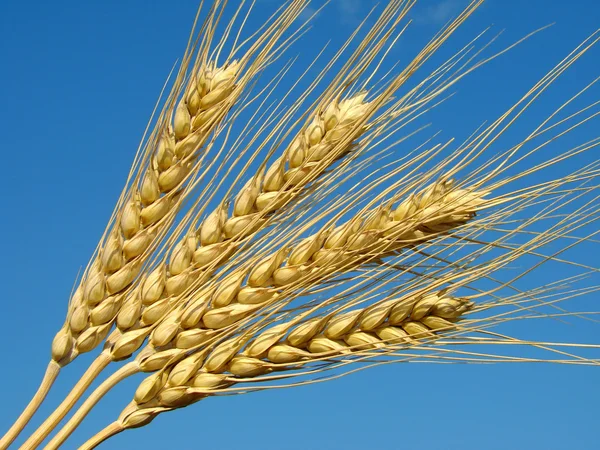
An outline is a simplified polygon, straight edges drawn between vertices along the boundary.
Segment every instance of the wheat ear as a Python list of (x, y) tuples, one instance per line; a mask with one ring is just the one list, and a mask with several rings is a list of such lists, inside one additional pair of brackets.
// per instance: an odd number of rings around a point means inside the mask
[[(226, 370), (236, 376), (244, 378), (258, 375), (262, 360), (276, 364), (286, 364), (301, 361), (319, 356), (330, 356), (347, 353), (355, 350), (384, 348), (386, 343), (410, 343), (412, 339), (428, 337), (437, 330), (451, 330), (454, 326), (454, 322), (473, 307), (473, 303), (466, 299), (449, 296), (443, 291), (420, 295), (409, 295), (399, 299), (391, 299), (364, 308), (312, 319), (296, 327), (280, 324), (278, 329), (290, 331), (287, 337), (277, 339), (275, 334), (270, 329), (262, 333), (243, 350), (240, 355), (234, 357), (227, 363)], [(205, 365), (204, 369), (208, 372), (216, 365)], [(272, 367), (263, 366), (266, 374)]]
[[(311, 319), (297, 326), (290, 323), (281, 323), (261, 333), (240, 352), (240, 338), (234, 338), (218, 345), (207, 355), (201, 352), (202, 359), (194, 355), (172, 367), (168, 376), (150, 378), (140, 384), (134, 398), (140, 406), (156, 398), (162, 407), (175, 407), (180, 400), (176, 395), (183, 392), (182, 388), (211, 389), (210, 383), (220, 378), (222, 383), (232, 382), (231, 375), (242, 378), (248, 378), (269, 373), (275, 370), (296, 369), (299, 365), (285, 366), (294, 363), (306, 363), (322, 358), (331, 358), (371, 349), (384, 349), (392, 344), (411, 344), (415, 340), (432, 337), (438, 332), (453, 329), (457, 320), (472, 307), (473, 303), (465, 299), (448, 296), (443, 292), (435, 292), (422, 295), (409, 295), (399, 299), (390, 299), (365, 308)], [(197, 372), (190, 375), (190, 363), (193, 359)], [(164, 378), (165, 385), (159, 385)], [(225, 384), (218, 384), (221, 389)]]
[(438, 183), (400, 203), (393, 212), (390, 208), (382, 208), (363, 221), (353, 220), (339, 227), (325, 229), (290, 248), (284, 247), (251, 268), (235, 270), (217, 287), (207, 292), (201, 292), (183, 310), (177, 322), (166, 320), (154, 329), (150, 342), (157, 347), (163, 346), (175, 339), (175, 345), (185, 349), (201, 344), (207, 334), (202, 329), (213, 330), (225, 328), (250, 315), (275, 298), (282, 289), (289, 291), (302, 286), (310, 279), (318, 280), (337, 272), (349, 270), (376, 255), (380, 257), (437, 237), (467, 222), (484, 203), (482, 192), (465, 189), (453, 189), (453, 181), (447, 180)]
[(203, 352), (189, 357), (165, 372), (158, 372), (145, 379), (136, 390), (134, 402), (124, 409), (119, 418), (87, 442), (82, 448), (92, 448), (110, 436), (130, 428), (144, 426), (160, 413), (183, 407), (226, 389), (239, 382), (246, 382), (255, 377), (276, 371), (295, 370), (299, 365), (323, 359), (331, 360), (340, 355), (362, 354), (373, 349), (383, 351), (388, 347), (400, 344), (404, 347), (419, 345), (419, 341), (453, 329), (461, 316), (473, 306), (470, 301), (445, 295), (441, 292), (387, 301), (381, 304), (343, 314), (333, 314), (328, 317), (319, 317), (295, 327), (290, 323), (282, 323), (261, 334), (240, 353), (239, 338), (223, 342), (207, 355)]
[(188, 94), (180, 101), (173, 118), (173, 126), (163, 132), (151, 163), (139, 186), (133, 191), (127, 204), (121, 214), (119, 224), (111, 231), (103, 248), (72, 297), (68, 321), (55, 338), (52, 347), (52, 358), (59, 363), (70, 356), (73, 351), (80, 353), (89, 351), (96, 347), (106, 336), (121, 305), (125, 291), (138, 275), (146, 253), (163, 223), (163, 219), (177, 206), (180, 192), (177, 188), (190, 174), (198, 155), (197, 151), (207, 138), (214, 125), (210, 127), (205, 126), (214, 118), (223, 115), (231, 105), (226, 99), (234, 91), (238, 64), (234, 63), (217, 69), (210, 64), (202, 68), (195, 77)]

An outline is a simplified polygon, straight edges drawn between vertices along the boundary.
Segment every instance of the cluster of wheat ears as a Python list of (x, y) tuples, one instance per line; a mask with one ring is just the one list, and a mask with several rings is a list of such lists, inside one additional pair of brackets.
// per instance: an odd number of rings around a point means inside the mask
[[(410, 124), (447, 99), (455, 84), (520, 41), (484, 58), (484, 32), (429, 71), (421, 73), (434, 54), (483, 1), (476, 0), (438, 32), (409, 63), (380, 74), (382, 64), (403, 34), (414, 0), (390, 0), (360, 25), (335, 55), (300, 72), (284, 57), (308, 29), (307, 0), (288, 0), (249, 34), (244, 26), (254, 4), (218, 0), (200, 7), (186, 51), (168, 82), (172, 90), (161, 99), (135, 158), (125, 187), (98, 247), (73, 289), (64, 323), (51, 344), (51, 360), (37, 393), (0, 442), (0, 449), (8, 449), (35, 413), (62, 370), (83, 353), (99, 350), (97, 357), (63, 401), (23, 445), (24, 449), (38, 448), (81, 399), (92, 382), (114, 362), (127, 360), (91, 393), (45, 447), (59, 448), (106, 392), (134, 373), (147, 374), (116, 419), (79, 448), (90, 449), (123, 430), (147, 425), (158, 415), (215, 396), (303, 385), (391, 362), (446, 361), (539, 361), (544, 359), (491, 352), (484, 349), (526, 346), (554, 355), (546, 361), (596, 364), (558, 343), (525, 341), (493, 331), (496, 326), (518, 319), (569, 316), (559, 303), (595, 291), (595, 287), (569, 288), (572, 284), (597, 270), (562, 255), (575, 245), (592, 242), (600, 209), (596, 193), (600, 162), (575, 165), (579, 157), (597, 151), (598, 137), (563, 149), (555, 156), (534, 159), (548, 146), (597, 117), (597, 102), (569, 112), (569, 107), (594, 84), (583, 87), (515, 143), (497, 142), (533, 103), (600, 38), (597, 32), (567, 55), (505, 113), (458, 145), (452, 140), (436, 144), (434, 135), (415, 145), (404, 144), (419, 130), (407, 131)], [(580, 273), (527, 290), (518, 289), (515, 282), (549, 261), (581, 269)], [(274, 99), (281, 81), (295, 73), (282, 98)], [(558, 178), (551, 176), (569, 159), (570, 171)], [(503, 270), (516, 261), (526, 261), (517, 273)]]

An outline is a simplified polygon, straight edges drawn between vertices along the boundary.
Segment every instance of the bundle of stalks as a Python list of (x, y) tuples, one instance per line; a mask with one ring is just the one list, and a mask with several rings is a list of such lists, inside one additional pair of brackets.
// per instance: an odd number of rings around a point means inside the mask
[[(207, 281), (218, 266), (230, 258), (242, 241), (255, 235), (268, 226), (273, 216), (302, 194), (302, 190), (324, 174), (328, 167), (353, 150), (356, 154), (361, 145), (354, 142), (369, 130), (382, 130), (384, 122), (408, 120), (410, 116), (440, 95), (450, 86), (450, 82), (441, 83), (444, 74), (449, 72), (457, 62), (452, 59), (388, 108), (376, 120), (366, 123), (429, 57), (450, 34), (440, 36), (432, 47), (424, 50), (405, 71), (390, 81), (384, 93), (378, 95), (370, 102), (365, 101), (367, 94), (364, 85), (359, 93), (340, 99), (346, 81), (342, 79), (330, 85), (317, 104), (307, 124), (303, 127), (280, 157), (267, 168), (255, 175), (236, 196), (230, 218), (226, 200), (168, 251), (169, 256), (120, 297), (118, 303), (106, 303), (101, 309), (107, 322), (102, 325), (102, 334), (96, 333), (93, 326), (85, 331), (90, 336), (89, 348), (97, 347), (115, 320), (118, 329), (106, 339), (105, 350), (95, 361), (62, 404), (33, 437), (36, 441), (42, 439), (69, 410), (91, 382), (111, 360), (121, 360), (128, 357), (141, 346), (157, 322), (187, 297), (186, 290), (193, 284), (197, 286)], [(366, 69), (367, 65), (383, 47), (384, 39), (367, 51), (359, 47), (340, 72), (354, 73)], [(403, 8), (403, 2), (392, 2), (372, 30), (369, 39), (375, 39), (384, 27), (392, 12), (398, 11), (397, 22), (409, 11)], [(428, 79), (441, 84), (429, 91)], [(460, 17), (449, 29), (455, 28), (465, 17)]]
[[(524, 139), (487, 157), (504, 133), (555, 81), (600, 39), (596, 33), (574, 50), (493, 123), (478, 130), (461, 145), (424, 143), (408, 153), (398, 149), (410, 132), (390, 143), (393, 136), (441, 101), (448, 90), (467, 75), (503, 53), (475, 62), (474, 40), (413, 86), (409, 81), (483, 2), (476, 0), (446, 26), (401, 70), (391, 69), (378, 84), (372, 81), (405, 28), (401, 25), (415, 1), (391, 0), (369, 28), (364, 21), (291, 106), (285, 104), (293, 89), (270, 106), (266, 106), (281, 79), (290, 71), (290, 62), (263, 89), (256, 89), (262, 75), (300, 35), (305, 26), (292, 27), (307, 5), (307, 0), (288, 0), (257, 32), (238, 45), (240, 34), (233, 31), (246, 4), (241, 1), (218, 43), (215, 38), (228, 2), (216, 0), (187, 49), (164, 106), (135, 160), (125, 187), (104, 234), (69, 303), (66, 321), (52, 343), (52, 361), (37, 394), (0, 443), (0, 450), (14, 441), (46, 396), (59, 371), (80, 354), (104, 347), (65, 399), (23, 445), (27, 450), (39, 447), (111, 362), (131, 359), (94, 390), (46, 448), (59, 448), (106, 393), (127, 377), (140, 372), (148, 373), (119, 417), (80, 448), (92, 448), (125, 429), (146, 426), (160, 413), (182, 408), (209, 397), (325, 381), (324, 371), (351, 373), (358, 362), (366, 366), (431, 358), (480, 361), (494, 356), (453, 347), (475, 344), (522, 344), (491, 329), (510, 320), (552, 316), (537, 311), (538, 307), (558, 309), (557, 302), (595, 291), (591, 288), (550, 294), (552, 283), (540, 289), (519, 290), (515, 282), (545, 263), (552, 262), (596, 273), (597, 269), (562, 257), (572, 246), (591, 241), (597, 230), (579, 237), (600, 217), (596, 194), (600, 163), (592, 162), (567, 174), (523, 187), (517, 183), (598, 147), (600, 139), (588, 140), (530, 167), (521, 167), (553, 143), (597, 116), (596, 102), (560, 120), (557, 115), (590, 88), (591, 83), (550, 114)], [(499, 280), (510, 263), (540, 259), (510, 280)], [(583, 364), (592, 361), (543, 343), (528, 342), (534, 347), (556, 353)], [(237, 138), (231, 139), (237, 120), (256, 107)], [(557, 288), (584, 277), (579, 274), (554, 283)], [(221, 58), (230, 35), (236, 37), (226, 58)]]
[[(297, 136), (283, 155), (268, 168), (251, 179), (236, 197), (230, 219), (225, 201), (199, 225), (196, 231), (191, 232), (170, 250), (170, 257), (125, 292), (110, 297), (95, 307), (92, 314), (87, 303), (75, 302), (66, 326), (55, 343), (66, 344), (60, 348), (67, 352), (66, 342), (72, 337), (74, 331), (79, 334), (76, 347), (62, 363), (70, 361), (77, 353), (95, 348), (103, 341), (116, 318), (118, 330), (109, 337), (106, 346), (112, 351), (103, 353), (93, 364), (72, 393), (42, 427), (34, 440), (42, 439), (69, 409), (93, 379), (113, 359), (119, 360), (128, 356), (142, 344), (152, 326), (168, 312), (191, 284), (202, 282), (218, 265), (232, 254), (241, 239), (255, 234), (267, 225), (266, 217), (283, 208), (298, 195), (301, 190), (321, 175), (330, 165), (356, 147), (352, 142), (370, 128), (365, 123), (409, 77), (436, 47), (425, 51), (413, 62), (411, 67), (393, 80), (385, 93), (376, 97), (372, 104), (365, 101), (366, 91), (339, 100), (340, 82), (329, 87), (316, 107), (313, 117)], [(365, 66), (382, 48), (381, 42), (358, 60), (363, 49), (357, 50), (341, 72), (357, 72), (357, 67)], [(419, 90), (415, 88), (385, 114), (389, 117), (408, 116), (409, 110), (420, 107), (427, 102), (422, 100), (411, 108), (406, 102)], [(195, 95), (192, 86), (180, 101), (175, 118), (193, 119), (193, 112), (186, 106)], [(232, 90), (227, 84), (230, 74), (238, 70), (238, 63), (221, 77), (226, 80), (223, 92)], [(371, 40), (375, 38), (387, 21), (380, 19), (371, 32)], [(400, 8), (402, 2), (393, 2), (386, 11), (400, 10), (399, 19), (407, 12)], [(175, 139), (195, 129), (184, 125)], [(159, 150), (164, 153), (166, 139), (159, 141)], [(428, 102), (440, 94), (429, 94)], [(435, 75), (440, 78), (443, 71), (438, 71)]]

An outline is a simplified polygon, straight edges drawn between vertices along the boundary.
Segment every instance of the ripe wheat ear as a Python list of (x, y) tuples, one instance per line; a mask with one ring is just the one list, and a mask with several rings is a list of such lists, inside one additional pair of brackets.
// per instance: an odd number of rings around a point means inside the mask
[[(289, 109), (281, 112), (283, 101), (268, 112), (266, 88), (253, 99), (243, 95), (301, 34), (285, 35), (308, 2), (287, 1), (252, 38), (239, 45), (234, 24), (244, 5), (237, 8), (219, 43), (212, 44), (227, 1), (215, 1), (196, 41), (189, 45), (164, 109), (134, 163), (130, 178), (105, 234), (70, 303), (66, 322), (53, 342), (53, 359), (38, 395), (2, 441), (0, 447), (11, 442), (40, 403), (61, 366), (105, 343), (102, 351), (68, 396), (24, 445), (36, 449), (112, 360), (133, 359), (103, 382), (47, 446), (58, 448), (105, 393), (125, 378), (140, 371), (150, 373), (119, 418), (82, 447), (89, 449), (122, 430), (145, 425), (160, 413), (187, 406), (206, 397), (306, 384), (330, 370), (351, 373), (355, 364), (367, 366), (402, 361), (519, 361), (463, 349), (469, 344), (528, 345), (563, 357), (546, 361), (585, 364), (596, 363), (554, 343), (522, 341), (497, 333), (495, 327), (515, 319), (561, 316), (537, 311), (537, 307), (556, 307), (556, 302), (579, 295), (577, 290), (553, 301), (545, 288), (520, 292), (515, 282), (548, 261), (597, 272), (560, 255), (579, 243), (593, 243), (594, 231), (578, 236), (600, 217), (596, 194), (600, 163), (592, 163), (561, 178), (524, 187), (513, 187), (596, 148), (600, 140), (595, 138), (529, 168), (528, 159), (597, 116), (594, 103), (563, 119), (558, 115), (589, 86), (548, 115), (526, 138), (488, 158), (504, 132), (573, 64), (599, 40), (597, 32), (565, 58), (499, 119), (472, 135), (452, 153), (452, 142), (429, 146), (429, 141), (403, 156), (396, 148), (407, 136), (390, 143), (392, 135), (433, 106), (457, 81), (497, 56), (473, 63), (473, 41), (415, 86), (408, 82), (482, 2), (475, 0), (440, 32), (396, 75), (386, 74), (373, 84), (382, 62), (405, 31), (401, 24), (415, 1), (390, 0), (379, 16), (360, 41), (358, 29)], [(257, 105), (253, 120), (232, 144), (217, 150), (219, 140), (228, 142), (236, 120), (249, 105)], [(494, 276), (511, 262), (534, 257), (542, 260), (506, 282)], [(175, 217), (191, 194), (198, 194), (193, 205), (174, 228)], [(325, 79), (329, 85), (307, 109), (303, 105)], [(222, 61), (229, 35), (236, 35), (232, 51)], [(547, 255), (545, 246), (572, 242)], [(355, 44), (357, 48), (346, 58), (344, 51)], [(480, 281), (496, 285), (481, 290)], [(494, 308), (514, 307), (510, 314)], [(290, 74), (290, 62), (279, 74)], [(228, 191), (220, 199), (219, 187)], [(235, 178), (227, 190), (228, 176)]]
[[(261, 227), (263, 215), (272, 213), (293, 199), (297, 192), (321, 174), (327, 166), (346, 153), (352, 141), (365, 131), (363, 123), (415, 72), (465, 18), (466, 13), (450, 25), (444, 33), (412, 61), (408, 68), (390, 82), (383, 93), (377, 96), (371, 105), (364, 101), (366, 93), (359, 93), (347, 99), (335, 100), (346, 81), (342, 79), (328, 88), (324, 100), (334, 97), (333, 101), (318, 106), (316, 115), (286, 151), (284, 157), (274, 163), (263, 175), (259, 174), (244, 188), (234, 203), (233, 217), (227, 220), (223, 209), (217, 209), (203, 224), (197, 234), (184, 239), (171, 250), (171, 258), (168, 264), (157, 269), (121, 297), (117, 303), (107, 302), (99, 308), (103, 320), (116, 316), (119, 329), (106, 339), (106, 349), (92, 365), (64, 402), (31, 439), (32, 443), (48, 434), (59, 418), (65, 415), (93, 379), (101, 372), (111, 359), (123, 359), (138, 348), (154, 325), (173, 305), (173, 300), (185, 291), (192, 280), (204, 279), (202, 268), (208, 260), (217, 261), (220, 255), (225, 259), (235, 247), (235, 240), (258, 231)], [(386, 110), (383, 117), (396, 118), (402, 113), (406, 117), (411, 109), (416, 109), (435, 99), (449, 85), (429, 93), (427, 99), (419, 99), (413, 108), (409, 102), (427, 82), (423, 82)], [(383, 47), (383, 39), (363, 56), (360, 48), (342, 70), (355, 75), (364, 70)], [(388, 24), (390, 14), (397, 14), (393, 26), (408, 12), (401, 2), (392, 2), (372, 29), (370, 40)], [(96, 347), (103, 339), (111, 324), (110, 320), (102, 326), (102, 334), (95, 327), (87, 328), (86, 335), (90, 348)], [(453, 67), (451, 63), (431, 75), (439, 78)], [(71, 318), (78, 323), (79, 316), (75, 313)], [(204, 239), (206, 245), (195, 248)], [(86, 327), (83, 319), (79, 325)]]

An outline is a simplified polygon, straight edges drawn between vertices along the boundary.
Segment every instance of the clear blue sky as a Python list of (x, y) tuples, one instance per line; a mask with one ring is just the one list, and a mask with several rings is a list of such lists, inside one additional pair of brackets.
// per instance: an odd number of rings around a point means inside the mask
[[(0, 432), (4, 431), (31, 396), (48, 361), (50, 341), (64, 319), (68, 295), (79, 268), (87, 262), (110, 215), (163, 80), (184, 47), (198, 1), (75, 1), (5, 0), (0, 3), (0, 121), (4, 191), (0, 229), (4, 244), (0, 275), (3, 291), (0, 337), (4, 350), (0, 375)], [(264, 449), (361, 449), (365, 448), (476, 449), (598, 449), (597, 419), (600, 397), (598, 369), (588, 367), (518, 364), (477, 366), (455, 365), (397, 365), (367, 371), (333, 382), (308, 387), (211, 400), (161, 416), (148, 427), (123, 433), (101, 448), (143, 448)], [(481, 71), (457, 88), (457, 97), (432, 115), (431, 121), (448, 136), (464, 137), (485, 120), (493, 119), (600, 24), (600, 3), (595, 0), (489, 0), (457, 35), (456, 48), (488, 25), (506, 30), (500, 43), (506, 45), (549, 22), (557, 24)], [(338, 45), (356, 26), (358, 20), (377, 2), (370, 0), (333, 0), (307, 37), (289, 53), (302, 53), (301, 63), (307, 63), (328, 38)], [(422, 0), (413, 13), (412, 38), (400, 42), (400, 52), (421, 45), (452, 15), (459, 11), (465, 0)], [(92, 413), (64, 448), (73, 448), (114, 418), (132, 395), (137, 378), (115, 390)], [(88, 354), (66, 369), (34, 424), (56, 405), (91, 358)], [(569, 80), (581, 87), (600, 74), (598, 48), (571, 70)], [(599, 342), (598, 326), (564, 327), (573, 341)], [(257, 15), (248, 23), (251, 30), (278, 1), (258, 0)], [(596, 256), (581, 252), (581, 258), (592, 262)], [(548, 99), (556, 107), (559, 99)]]

